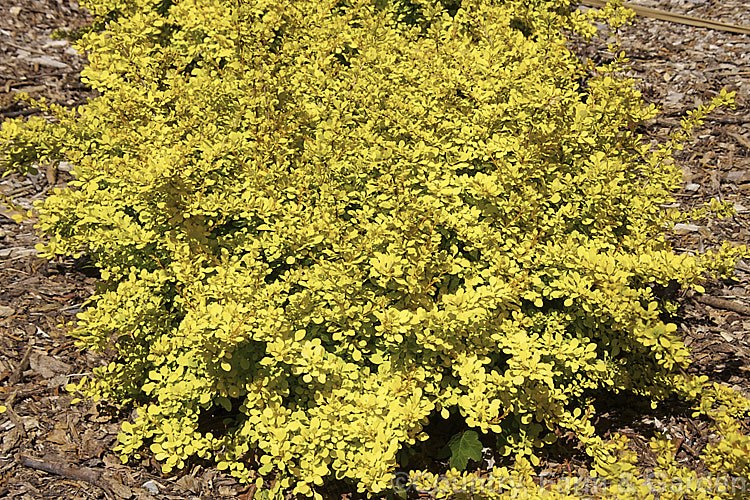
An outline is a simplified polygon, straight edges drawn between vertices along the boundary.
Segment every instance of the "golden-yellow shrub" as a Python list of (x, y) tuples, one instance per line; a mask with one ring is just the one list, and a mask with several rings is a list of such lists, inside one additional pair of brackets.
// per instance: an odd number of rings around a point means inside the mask
[[(657, 113), (621, 73), (627, 62), (620, 56), (603, 67), (584, 64), (566, 47), (569, 29), (590, 37), (595, 31), (588, 17), (562, 1), (302, 0), (89, 0), (98, 23), (77, 42), (91, 60), (81, 77), (102, 94), (77, 110), (51, 109), (55, 123), (7, 121), (2, 131), (6, 168), (28, 165), (34, 160), (72, 162), (76, 180), (37, 207), (47, 255), (87, 253), (101, 270), (101, 286), (79, 318), (77, 334), (83, 347), (111, 351), (111, 362), (75, 388), (85, 395), (135, 406), (137, 417), (123, 425), (118, 447), (125, 460), (149, 448), (167, 472), (195, 457), (209, 458), (243, 480), (252, 480), (251, 459), (258, 457), (261, 475), (278, 474), (277, 487), (312, 496), (330, 478), (344, 479), (372, 494), (388, 489), (399, 465), (396, 453), (428, 438), (427, 424), (457, 414), (467, 427), (496, 436), (499, 451), (531, 469), (558, 432), (573, 432), (592, 457), (592, 469), (611, 475), (633, 470), (621, 439), (605, 442), (594, 430), (596, 395), (628, 391), (658, 400), (678, 393), (699, 399), (706, 383), (681, 376), (690, 356), (674, 325), (661, 320), (672, 304), (653, 295), (654, 285), (700, 286), (706, 272), (726, 273), (741, 248), (697, 256), (674, 253), (664, 236), (673, 223), (688, 217), (666, 209), (681, 178), (670, 157), (707, 112), (732, 100), (725, 91), (685, 120), (672, 141), (653, 150), (642, 142), (634, 127)], [(627, 12), (611, 6), (605, 15), (621, 23)]]

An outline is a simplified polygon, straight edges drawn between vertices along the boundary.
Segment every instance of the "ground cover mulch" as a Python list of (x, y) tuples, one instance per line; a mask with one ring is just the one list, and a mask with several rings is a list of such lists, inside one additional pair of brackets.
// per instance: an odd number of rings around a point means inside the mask
[[(250, 498), (253, 492), (206, 464), (196, 464), (177, 475), (164, 476), (152, 458), (124, 465), (110, 451), (126, 411), (103, 403), (83, 402), (72, 406), (64, 385), (86, 374), (103, 359), (77, 349), (67, 333), (83, 303), (95, 288), (96, 272), (83, 260), (59, 259), (49, 262), (37, 257), (33, 246), (39, 242), (31, 221), (14, 223), (12, 209), (0, 206), (0, 403), (9, 408), (0, 418), (0, 498)], [(702, 221), (680, 228), (674, 238), (676, 252), (693, 252), (716, 248), (723, 240), (746, 245), (750, 240), (750, 35), (728, 33), (640, 17), (631, 25), (614, 32), (605, 31), (590, 45), (574, 44), (580, 55), (602, 63), (613, 58), (606, 45), (617, 40), (632, 60), (632, 76), (637, 77), (645, 100), (663, 107), (663, 113), (642, 128), (648, 140), (662, 140), (679, 127), (680, 117), (723, 87), (737, 92), (737, 108), (720, 110), (709, 117), (692, 144), (676, 156), (685, 176), (685, 187), (677, 194), (681, 209), (691, 209), (715, 197), (733, 203), (738, 213), (730, 219)], [(50, 37), (56, 29), (75, 30), (90, 21), (85, 12), (69, 0), (0, 0), (0, 118), (30, 116), (40, 112), (12, 100), (15, 93), (25, 92), (68, 106), (80, 105), (95, 94), (78, 79), (83, 60), (66, 41)], [(705, 294), (683, 293), (676, 321), (694, 355), (691, 370), (750, 394), (750, 262), (740, 262), (732, 279), (711, 281)], [(601, 432), (627, 434), (646, 468), (656, 463), (646, 442), (656, 431), (668, 434), (678, 446), (677, 460), (701, 471), (700, 452), (711, 438), (706, 422), (690, 419), (690, 411), (676, 403), (663, 405), (656, 411), (635, 399), (622, 399), (598, 408)], [(750, 8), (745, 0), (636, 0), (638, 5), (750, 27)], [(38, 175), (23, 177), (15, 175), (0, 179), (0, 193), (27, 210), (52, 187), (62, 187), (71, 179), (68, 165), (55, 169), (40, 168)], [(573, 453), (547, 457), (543, 470), (552, 476), (581, 470), (584, 464), (580, 456)], [(479, 467), (489, 470), (493, 456)], [(351, 496), (330, 490), (330, 497)]]

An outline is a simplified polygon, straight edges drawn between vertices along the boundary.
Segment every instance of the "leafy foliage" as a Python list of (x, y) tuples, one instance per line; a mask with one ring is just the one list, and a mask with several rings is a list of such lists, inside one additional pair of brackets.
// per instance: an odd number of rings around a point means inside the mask
[(460, 470), (465, 470), (468, 464), (468, 460), (480, 461), (482, 457), (482, 445), (478, 438), (478, 434), (474, 431), (464, 431), (453, 436), (449, 441), (447, 445), (451, 452), (449, 464), (453, 468)]
[[(27, 168), (34, 161), (70, 161), (77, 179), (39, 205), (39, 227), (48, 237), (45, 255), (87, 253), (101, 270), (102, 283), (78, 320), (80, 346), (111, 353), (111, 361), (72, 389), (136, 407), (135, 418), (123, 424), (118, 447), (125, 461), (150, 450), (168, 473), (193, 457), (208, 458), (246, 482), (259, 474), (277, 476), (276, 488), (312, 496), (330, 477), (353, 482), (362, 493), (388, 490), (400, 451), (426, 439), (427, 423), (457, 413), (469, 428), (496, 436), (501, 453), (518, 461), (518, 474), (539, 463), (539, 451), (564, 431), (576, 436), (592, 460), (592, 470), (613, 474), (624, 444), (595, 434), (595, 395), (628, 391), (659, 400), (676, 393), (700, 399), (705, 383), (682, 375), (690, 356), (674, 325), (663, 320), (674, 305), (653, 295), (654, 285), (699, 286), (706, 273), (725, 274), (743, 249), (729, 247), (702, 255), (675, 254), (664, 236), (673, 223), (727, 209), (718, 205), (686, 215), (668, 208), (681, 176), (670, 157), (709, 111), (733, 98), (724, 91), (684, 120), (682, 130), (658, 148), (643, 144), (635, 126), (656, 114), (654, 106), (644, 106), (632, 80), (623, 77), (624, 56), (598, 67), (582, 63), (566, 47), (565, 29), (592, 36), (594, 15), (571, 9), (568, 1), (294, 0), (92, 0), (87, 3), (99, 23), (77, 41), (91, 61), (81, 77), (102, 95), (76, 110), (44, 107), (55, 122), (8, 120), (2, 125), (3, 168)], [(746, 471), (742, 458), (727, 464), (719, 444), (709, 454), (715, 467)], [(603, 14), (616, 23), (626, 20), (627, 12), (612, 4)], [(741, 444), (732, 415), (723, 427)], [(461, 454), (473, 458), (474, 440)]]

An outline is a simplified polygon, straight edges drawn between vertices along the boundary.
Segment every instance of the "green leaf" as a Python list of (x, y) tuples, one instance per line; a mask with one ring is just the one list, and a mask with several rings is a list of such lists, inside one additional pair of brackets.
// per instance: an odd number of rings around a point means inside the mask
[(450, 466), (458, 470), (465, 470), (467, 466), (469, 458), (476, 461), (480, 461), (482, 456), (481, 452), (483, 447), (478, 438), (478, 434), (474, 431), (465, 431), (453, 436), (447, 444), (451, 451)]

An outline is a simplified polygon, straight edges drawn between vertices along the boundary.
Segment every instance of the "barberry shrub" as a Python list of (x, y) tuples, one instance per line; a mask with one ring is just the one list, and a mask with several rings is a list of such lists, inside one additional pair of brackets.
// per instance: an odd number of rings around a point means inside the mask
[[(38, 205), (38, 226), (48, 239), (42, 250), (46, 256), (87, 254), (101, 271), (101, 285), (79, 317), (75, 333), (82, 347), (107, 352), (111, 361), (71, 389), (133, 407), (133, 419), (123, 423), (117, 448), (126, 460), (150, 450), (167, 473), (195, 457), (212, 460), (242, 480), (276, 476), (275, 487), (313, 496), (329, 478), (343, 480), (370, 494), (389, 489), (400, 452), (428, 438), (428, 424), (449, 417), (495, 441), (499, 453), (530, 467), (538, 465), (540, 450), (561, 435), (575, 436), (600, 474), (627, 469), (622, 442), (596, 435), (597, 397), (628, 391), (658, 401), (675, 394), (714, 406), (704, 380), (685, 377), (690, 355), (675, 325), (665, 321), (675, 304), (653, 294), (657, 286), (699, 287), (707, 273), (728, 273), (741, 249), (728, 247), (701, 255), (675, 254), (665, 236), (674, 223), (706, 213), (681, 214), (669, 207), (682, 177), (670, 157), (709, 110), (732, 101), (725, 91), (684, 119), (682, 129), (661, 147), (644, 144), (636, 127), (658, 111), (643, 103), (621, 54), (601, 66), (583, 62), (568, 48), (568, 34), (594, 35), (593, 14), (572, 9), (568, 1), (414, 0), (88, 0), (97, 23), (77, 41), (90, 60), (81, 78), (101, 95), (73, 111), (39, 103), (54, 120), (6, 121), (1, 135), (6, 170), (39, 161), (72, 163), (76, 180)], [(732, 424), (739, 411), (721, 420), (739, 443), (744, 438)], [(620, 23), (628, 13), (612, 5), (603, 14)], [(718, 443), (710, 463), (723, 464)]]

